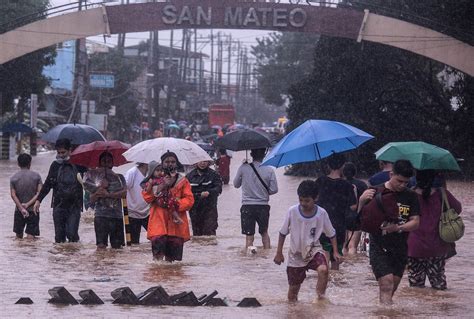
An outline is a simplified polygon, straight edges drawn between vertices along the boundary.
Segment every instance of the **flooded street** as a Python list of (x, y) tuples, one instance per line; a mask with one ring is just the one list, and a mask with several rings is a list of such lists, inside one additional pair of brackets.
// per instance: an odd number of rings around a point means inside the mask
[[(16, 240), (12, 231), (14, 206), (9, 194), (9, 178), (17, 169), (16, 161), (0, 161), (0, 211), (1, 215), (0, 258), (1, 279), (0, 300), (3, 317), (143, 317), (148, 316), (210, 318), (280, 318), (417, 316), (430, 317), (467, 317), (474, 312), (473, 294), (474, 281), (472, 263), (474, 259), (474, 232), (473, 227), (474, 205), (474, 183), (462, 182), (448, 182), (448, 187), (463, 204), (463, 214), (467, 232), (457, 246), (458, 255), (448, 261), (446, 268), (448, 291), (409, 288), (406, 274), (390, 308), (378, 305), (378, 286), (369, 267), (368, 258), (363, 254), (346, 259), (339, 272), (331, 272), (327, 291), (328, 299), (322, 302), (312, 302), (315, 297), (316, 275), (312, 271), (302, 286), (298, 304), (288, 304), (286, 300), (287, 287), (286, 266), (277, 266), (273, 262), (279, 229), (287, 209), (297, 201), (296, 189), (302, 178), (283, 175), (284, 169), (277, 170), (280, 192), (271, 197), (270, 233), (273, 248), (268, 252), (261, 249), (260, 236), (255, 236), (259, 249), (256, 255), (249, 256), (242, 249), (246, 239), (240, 233), (240, 191), (227, 184), (219, 200), (219, 226), (216, 239), (205, 238), (188, 242), (184, 246), (183, 262), (167, 264), (153, 262), (150, 245), (142, 231), (141, 244), (116, 251), (108, 249), (103, 252), (96, 252), (93, 220), (90, 215), (82, 218), (79, 230), (81, 241), (77, 244), (54, 244), (54, 230), (50, 204), (51, 194), (43, 201), (40, 224), (41, 237), (36, 241)], [(217, 297), (226, 298), (231, 307), (157, 307), (113, 305), (110, 291), (127, 285), (137, 294), (155, 285), (161, 285), (171, 294), (193, 290), (196, 295), (208, 294), (215, 290), (219, 292)], [(60, 306), (48, 304), (48, 289), (56, 286), (64, 286), (78, 299), (79, 290), (93, 289), (106, 304), (95, 306)], [(55, 153), (46, 153), (33, 158), (32, 169), (39, 172), (44, 180)], [(239, 308), (235, 305), (245, 297), (256, 297), (264, 307), (258, 308)], [(231, 165), (231, 180), (246, 153), (239, 152), (234, 157)], [(20, 297), (29, 297), (34, 301), (34, 305), (14, 305)], [(124, 174), (131, 164), (115, 170)], [(286, 259), (289, 242), (287, 240), (284, 251)]]

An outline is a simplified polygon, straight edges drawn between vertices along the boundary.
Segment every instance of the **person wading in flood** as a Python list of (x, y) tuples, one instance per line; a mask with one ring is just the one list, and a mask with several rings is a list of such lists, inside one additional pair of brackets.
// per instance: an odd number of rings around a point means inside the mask
[(266, 152), (265, 148), (260, 149), (255, 149), (251, 150), (252, 163), (244, 162), (239, 168), (233, 181), (234, 187), (238, 188), (242, 187), (241, 225), (242, 229), (242, 234), (246, 235), (246, 250), (249, 246), (253, 246), (255, 230), (255, 224), (257, 223), (259, 227), (259, 232), (262, 237), (262, 241), (264, 249), (270, 249), (270, 239), (268, 233), (270, 207), (268, 204), (269, 196), (278, 193), (278, 186), (274, 169), (268, 166), (260, 166)]
[[(157, 260), (165, 260), (169, 262), (182, 260), (183, 248), (184, 243), (190, 239), (189, 223), (186, 212), (191, 209), (194, 203), (194, 198), (192, 193), (190, 184), (186, 177), (178, 173), (177, 169), (181, 166), (175, 153), (169, 151), (161, 156), (162, 168), (165, 174), (163, 183), (153, 188), (147, 187), (146, 183), (153, 177), (153, 173), (159, 164), (156, 162), (150, 162), (147, 175), (142, 183), (145, 183), (145, 189), (141, 192), (145, 201), (150, 204), (150, 213), (147, 234), (148, 239), (151, 240), (153, 257)], [(177, 207), (177, 212), (180, 218), (181, 222), (177, 223), (173, 218), (174, 206), (175, 203)]]
[[(348, 209), (357, 210), (357, 200), (355, 195), (353, 186), (347, 181), (342, 178), (342, 171), (345, 160), (345, 156), (339, 153), (335, 153), (326, 160), (330, 170), (328, 175), (319, 177), (316, 182), (319, 192), (317, 204), (326, 210), (333, 226), (336, 230), (338, 249), (339, 254), (342, 255), (346, 236), (346, 212)], [(323, 234), (320, 240), (324, 250), (327, 252), (326, 256), (331, 262), (331, 270), (339, 270), (339, 262), (333, 257), (334, 253), (330, 240)]]
[(141, 183), (146, 176), (148, 168), (148, 164), (144, 163), (138, 163), (126, 172), (125, 177), (127, 188), (127, 202), (129, 214), (131, 241), (132, 244), (139, 244), (141, 228), (143, 227), (146, 231), (148, 227), (149, 211), (149, 205), (144, 200), (141, 194), (142, 190)]
[(126, 183), (125, 179), (121, 174), (117, 174), (112, 171), (113, 163), (113, 154), (104, 151), (99, 157), (99, 168), (86, 172), (84, 180), (84, 186), (91, 194), (90, 199), (95, 211), (94, 223), (94, 227), (96, 235), (96, 244), (98, 249), (103, 249), (107, 247), (109, 241), (112, 248), (117, 249), (121, 248), (125, 244), (124, 235), (124, 228), (122, 206), (121, 199), (126, 197)]
[(10, 182), (11, 197), (16, 205), (14, 215), (14, 225), (13, 230), (16, 234), (16, 238), (23, 238), (23, 233), (26, 232), (28, 240), (40, 235), (39, 224), (39, 212), (33, 211), (33, 206), (41, 189), (42, 185), (41, 176), (36, 172), (30, 170), (32, 158), (30, 154), (20, 154), (17, 159), (20, 170), (11, 177)]
[(299, 205), (295, 205), (290, 207), (280, 232), (278, 243), (277, 252), (273, 262), (279, 265), (284, 262), (283, 249), (284, 243), (287, 235), (290, 234), (290, 247), (288, 259), (287, 273), (289, 286), (288, 295), (288, 301), (297, 301), (300, 288), (302, 283), (306, 277), (306, 272), (311, 269), (317, 271), (318, 277), (316, 288), (318, 298), (323, 298), (325, 293), (328, 281), (328, 264), (319, 241), (319, 237), (323, 233), (329, 238), (334, 251), (334, 257), (338, 262), (343, 259), (338, 253), (336, 236), (336, 232), (331, 223), (327, 213), (322, 207), (316, 205), (316, 201), (318, 194), (317, 184), (309, 179), (300, 183), (297, 192), (299, 199)]
[(450, 258), (456, 255), (455, 243), (446, 243), (441, 239), (439, 231), (439, 224), (442, 210), (446, 209), (443, 205), (443, 191), (450, 206), (458, 213), (462, 213), (462, 204), (445, 188), (436, 187), (435, 183), (440, 184), (438, 172), (434, 170), (420, 170), (416, 172), (416, 186), (414, 190), (417, 194), (419, 199), (421, 216), (419, 228), (411, 232), (408, 239), (408, 278), (411, 287), (425, 287), (426, 276), (433, 288), (441, 290), (447, 289), (447, 284), (445, 272), (446, 261)]
[(384, 223), (380, 226), (381, 234), (370, 234), (370, 264), (379, 285), (379, 294), (380, 302), (384, 304), (391, 304), (393, 295), (397, 289), (403, 275), (407, 262), (407, 245), (408, 233), (418, 228), (420, 219), (419, 216), (420, 212), (418, 199), (416, 193), (407, 188), (408, 183), (413, 174), (413, 168), (410, 162), (406, 160), (398, 160), (394, 164), (388, 181), (381, 185), (367, 190), (361, 195), (359, 203), (359, 210), (369, 201), (378, 199), (374, 198), (377, 193), (382, 193), (380, 205), (373, 205), (367, 206), (367, 209), (371, 208), (376, 209), (376, 214), (386, 214), (391, 213), (398, 216), (398, 222), (394, 223)]
[(79, 170), (75, 165), (69, 162), (71, 150), (71, 142), (67, 139), (58, 139), (55, 144), (57, 154), (56, 159), (51, 165), (47, 177), (39, 195), (34, 205), (34, 211), (38, 214), (42, 200), (47, 196), (52, 187), (53, 191), (52, 208), (53, 206), (53, 216), (55, 231), (55, 243), (64, 243), (66, 239), (70, 242), (79, 242), (79, 236), (78, 231), (81, 211), (83, 206), (83, 189), (80, 180)]
[(194, 204), (189, 213), (193, 231), (193, 236), (215, 236), (218, 225), (218, 221), (217, 200), (222, 191), (222, 180), (218, 173), (209, 167), (211, 162), (209, 161), (202, 161), (198, 163), (196, 168), (189, 173), (186, 177), (189, 181), (191, 185), (194, 198)]

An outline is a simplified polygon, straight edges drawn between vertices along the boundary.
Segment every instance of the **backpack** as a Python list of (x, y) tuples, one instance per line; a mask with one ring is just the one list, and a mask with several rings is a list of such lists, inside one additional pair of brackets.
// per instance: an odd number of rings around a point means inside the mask
[(82, 187), (77, 179), (78, 170), (74, 164), (65, 163), (67, 164), (61, 164), (58, 170), (56, 181), (56, 188), (55, 197), (60, 206), (68, 206), (74, 204), (82, 195)]
[(439, 233), (440, 237), (444, 242), (449, 243), (453, 243), (463, 237), (465, 228), (464, 222), (455, 209), (450, 207), (449, 202), (447, 198), (446, 192), (444, 188), (440, 188), (442, 199), (441, 214), (439, 224)]
[(359, 219), (360, 229), (365, 232), (376, 235), (382, 235), (381, 226), (384, 222), (398, 222), (399, 213), (398, 211), (398, 207), (392, 207), (391, 209), (388, 207), (384, 207), (382, 199), (383, 196), (398, 196), (394, 193), (382, 194), (382, 190), (378, 189), (373, 199), (364, 206), (359, 214)]

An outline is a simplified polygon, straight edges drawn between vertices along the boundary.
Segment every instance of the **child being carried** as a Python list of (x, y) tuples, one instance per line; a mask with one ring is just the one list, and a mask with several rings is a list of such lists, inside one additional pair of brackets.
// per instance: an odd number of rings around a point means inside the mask
[(182, 224), (183, 220), (179, 216), (178, 212), (179, 204), (176, 198), (173, 197), (170, 191), (170, 187), (166, 185), (168, 177), (175, 178), (177, 172), (168, 170), (163, 168), (162, 165), (157, 165), (150, 180), (146, 183), (145, 188), (148, 191), (152, 190), (156, 197), (156, 201), (159, 207), (168, 208), (169, 211), (171, 211), (171, 216), (174, 223), (178, 224)]

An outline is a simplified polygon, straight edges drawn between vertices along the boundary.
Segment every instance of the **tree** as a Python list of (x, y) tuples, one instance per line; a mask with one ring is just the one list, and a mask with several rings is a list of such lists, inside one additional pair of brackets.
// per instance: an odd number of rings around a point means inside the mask
[(252, 47), (251, 53), (256, 57), (256, 69), (259, 87), (261, 93), (267, 103), (274, 104), (280, 106), (284, 104), (285, 100), (284, 96), (288, 94), (288, 88), (310, 74), (313, 67), (313, 52), (319, 37), (318, 35), (284, 32), (286, 33), (272, 33), (267, 37), (261, 39), (257, 39), (258, 44)]
[[(457, 85), (457, 93), (440, 78), (440, 74), (452, 72), (446, 66), (410, 52), (374, 43), (357, 43), (352, 40), (324, 37), (318, 42), (314, 55), (314, 69), (312, 75), (289, 89), (291, 100), (288, 115), (294, 128), (308, 118), (330, 119), (342, 121), (372, 133), (377, 138), (362, 148), (362, 162), (369, 168), (373, 160), (373, 151), (389, 141), (422, 140), (453, 150), (463, 150), (463, 156), (467, 155), (465, 147), (452, 147), (457, 144), (458, 137), (454, 128), (458, 126), (457, 117), (472, 113), (472, 99), (458, 97), (472, 94), (472, 88), (463, 84), (469, 76), (460, 76)], [(430, 1), (407, 2), (402, 0), (384, 1), (381, 9), (382, 1), (372, 1), (353, 1), (351, 5), (363, 7), (368, 4), (373, 4), (371, 11), (382, 10), (384, 14), (392, 14), (398, 18), (403, 9), (401, 20), (408, 16), (406, 12), (411, 13), (410, 20), (417, 16), (420, 23), (428, 21), (434, 26), (436, 21), (453, 21), (445, 17), (460, 11), (452, 8), (458, 4), (467, 5), (466, 1), (453, 2), (447, 1), (437, 1), (444, 3), (443, 10), (433, 7)], [(472, 117), (464, 119), (464, 132), (471, 132), (474, 121)], [(454, 111), (451, 101), (456, 93), (460, 103), (469, 103)], [(457, 27), (462, 25), (469, 16), (457, 17), (463, 21), (453, 27), (461, 34)], [(445, 30), (453, 29), (445, 26)], [(391, 11), (387, 9), (398, 9)]]
[[(7, 111), (13, 111), (13, 100), (18, 97), (20, 98), (18, 106), (18, 120), (22, 121), (23, 110), (25, 102), (32, 93), (37, 93), (42, 92), (45, 86), (49, 84), (47, 79), (42, 75), (43, 67), (54, 63), (55, 52), (55, 48), (46, 48), (31, 53), (0, 65), (0, 83), (1, 105), (2, 115)], [(49, 0), (24, 0), (22, 1), (2, 1), (0, 5), (0, 19), (1, 23), (0, 28), (1, 33), (8, 31), (10, 29), (18, 27), (14, 22), (21, 23), (26, 23), (17, 18), (32, 14), (31, 19), (41, 19), (45, 18), (45, 13), (40, 13), (49, 7)], [(27, 45), (24, 42), (17, 45)]]
[(117, 49), (111, 49), (110, 53), (98, 53), (91, 56), (90, 61), (90, 72), (108, 72), (114, 74), (115, 78), (115, 87), (112, 89), (91, 89), (91, 99), (96, 100), (97, 110), (102, 113), (108, 113), (111, 105), (116, 106), (116, 116), (109, 116), (108, 129), (116, 138), (123, 140), (127, 140), (126, 134), (131, 131), (131, 127), (139, 122), (141, 113), (137, 111), (139, 102), (136, 96), (136, 92), (132, 89), (131, 82), (135, 81), (143, 70), (144, 65), (137, 59), (123, 57), (122, 52)]
[(474, 81), (473, 77), (462, 75), (463, 79), (456, 82), (453, 88), (453, 94), (455, 101), (456, 99), (453, 121), (451, 125), (452, 135), (452, 147), (456, 154), (463, 159), (461, 166), (466, 173), (470, 173), (471, 176), (474, 175)]

